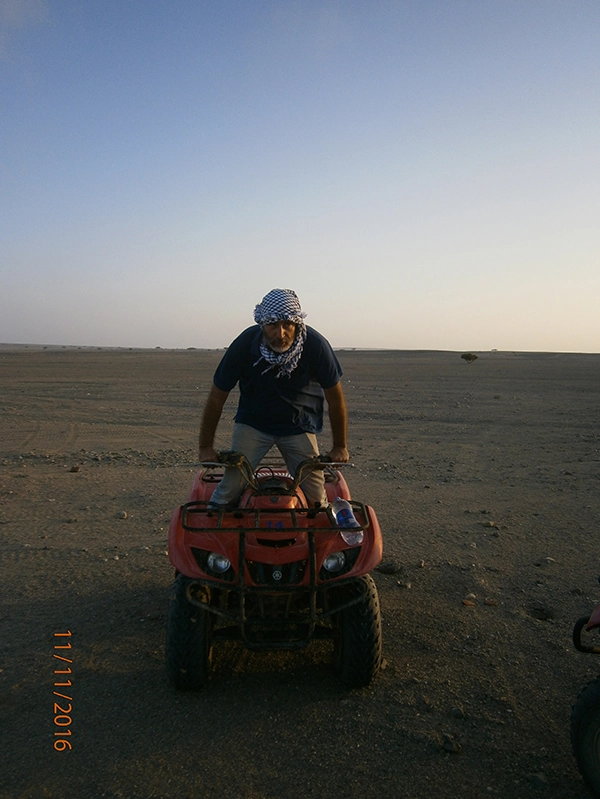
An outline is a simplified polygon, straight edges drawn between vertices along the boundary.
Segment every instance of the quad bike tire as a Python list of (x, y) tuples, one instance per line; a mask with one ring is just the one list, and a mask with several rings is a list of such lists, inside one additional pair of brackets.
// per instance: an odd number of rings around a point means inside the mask
[(581, 690), (572, 709), (571, 720), (571, 740), (573, 752), (580, 772), (591, 797), (600, 797), (600, 675)]
[(358, 602), (340, 611), (335, 618), (334, 647), (334, 665), (339, 678), (347, 687), (354, 688), (367, 686), (373, 680), (380, 668), (382, 659), (382, 636), (380, 607), (377, 588), (371, 575), (365, 575), (349, 588), (351, 594), (361, 593), (362, 597)]
[[(208, 679), (212, 664), (212, 614), (189, 602), (186, 596), (187, 585), (193, 581), (179, 573), (172, 588), (167, 620), (166, 649), (166, 669), (169, 680), (174, 687), (181, 690), (196, 690), (202, 687)], [(202, 599), (209, 601), (208, 589)]]

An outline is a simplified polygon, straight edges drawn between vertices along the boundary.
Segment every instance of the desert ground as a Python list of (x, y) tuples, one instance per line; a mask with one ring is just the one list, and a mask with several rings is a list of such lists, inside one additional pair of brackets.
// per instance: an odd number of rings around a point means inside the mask
[[(575, 652), (571, 642), (572, 624), (600, 601), (598, 541), (600, 522), (600, 355), (487, 352), (470, 365), (454, 352), (339, 351), (349, 412), (352, 467), (345, 472), (354, 497), (375, 507), (384, 533), (384, 570), (374, 572), (383, 610), (384, 668), (370, 688), (349, 691), (340, 685), (330, 665), (331, 645), (322, 641), (296, 653), (248, 653), (232, 642), (216, 647), (214, 675), (201, 692), (179, 693), (168, 684), (164, 664), (165, 621), (173, 570), (166, 552), (171, 510), (186, 500), (196, 467), (199, 412), (222, 351), (115, 350), (0, 346), (0, 411), (2, 422), (0, 469), (1, 639), (0, 704), (2, 739), (0, 796), (9, 799), (151, 799), (260, 799), (405, 797), (409, 799), (577, 799), (586, 795), (570, 750), (569, 711), (580, 689), (600, 671), (600, 658)], [(71, 751), (54, 751), (55, 634), (68, 631), (72, 664)], [(236, 404), (232, 393), (218, 435), (218, 446), (226, 449)]]

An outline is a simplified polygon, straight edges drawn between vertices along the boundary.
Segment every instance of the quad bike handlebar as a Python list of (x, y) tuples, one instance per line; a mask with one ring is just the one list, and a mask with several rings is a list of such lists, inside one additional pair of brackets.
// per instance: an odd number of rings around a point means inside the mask
[[(255, 471), (243, 453), (235, 451), (219, 451), (219, 461), (201, 461), (201, 466), (208, 468), (230, 467), (239, 469), (247, 483), (255, 489), (260, 488), (255, 476)], [(295, 490), (310, 473), (314, 471), (335, 469), (347, 466), (353, 466), (353, 464), (345, 462), (334, 462), (325, 455), (319, 455), (302, 461), (298, 466), (290, 487), (291, 491)]]

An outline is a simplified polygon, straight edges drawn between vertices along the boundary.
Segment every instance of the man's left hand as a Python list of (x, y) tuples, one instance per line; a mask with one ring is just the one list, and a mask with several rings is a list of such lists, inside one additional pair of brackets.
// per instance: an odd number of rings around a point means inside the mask
[(328, 454), (328, 456), (332, 462), (345, 463), (349, 462), (350, 458), (347, 448), (343, 447), (338, 447), (334, 446)]

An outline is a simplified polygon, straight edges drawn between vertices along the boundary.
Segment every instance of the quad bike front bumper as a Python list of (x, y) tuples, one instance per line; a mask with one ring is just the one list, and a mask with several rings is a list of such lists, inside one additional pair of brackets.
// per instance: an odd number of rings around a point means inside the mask
[[(277, 585), (271, 576), (269, 585), (252, 585), (245, 580), (243, 569), (234, 584), (224, 587), (222, 582), (202, 577), (188, 578), (185, 594), (187, 601), (214, 616), (213, 639), (242, 640), (246, 647), (256, 649), (292, 649), (305, 647), (314, 639), (335, 637), (334, 616), (365, 600), (368, 589), (363, 579), (355, 576), (339, 577), (324, 583), (317, 580), (318, 574), (314, 531), (308, 531), (309, 554), (306, 565), (307, 584), (299, 585), (283, 584), (284, 576)], [(246, 535), (241, 531), (239, 538), (239, 563), (245, 563)]]

